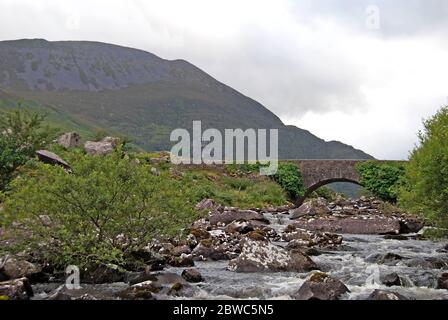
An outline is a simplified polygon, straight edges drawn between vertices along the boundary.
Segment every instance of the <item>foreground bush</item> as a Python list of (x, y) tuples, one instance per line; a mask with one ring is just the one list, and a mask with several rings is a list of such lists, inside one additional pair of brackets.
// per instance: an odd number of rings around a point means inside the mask
[(424, 215), (437, 225), (446, 228), (448, 227), (448, 107), (444, 107), (432, 117), (424, 122), (424, 130), (418, 134), (420, 144), (411, 153), (406, 170), (406, 179), (407, 183), (402, 189), (400, 195), (400, 204), (409, 210)]
[(64, 267), (68, 264), (82, 265), (94, 261), (121, 263), (123, 253), (146, 245), (153, 238), (173, 237), (182, 233), (182, 229), (198, 218), (198, 214), (194, 210), (190, 191), (181, 181), (162, 175), (153, 175), (148, 167), (123, 158), (120, 151), (106, 157), (88, 156), (78, 153), (71, 154), (68, 160), (72, 164), (73, 173), (69, 174), (61, 168), (38, 163), (26, 174), (20, 176), (11, 183), (12, 191), (4, 204), (4, 223), (19, 222), (25, 231), (23, 243), (31, 246), (53, 264)]
[(388, 162), (384, 163), (373, 161), (368, 161), (357, 164), (357, 169), (360, 175), (361, 181), (360, 181), (364, 188), (370, 192), (375, 196), (383, 200), (395, 203), (397, 200), (400, 188), (404, 180), (405, 168), (403, 163), (397, 162)]

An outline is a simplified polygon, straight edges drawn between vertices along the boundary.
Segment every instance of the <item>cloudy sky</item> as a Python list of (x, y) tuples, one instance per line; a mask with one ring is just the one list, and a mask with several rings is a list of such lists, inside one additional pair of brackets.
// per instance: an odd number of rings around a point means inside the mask
[(108, 42), (143, 49), (168, 59), (182, 58), (198, 66), (219, 80), (262, 103), (285, 122), (306, 129), (327, 140), (339, 140), (361, 149), (381, 159), (404, 159), (416, 141), (416, 133), (421, 127), (421, 120), (435, 112), (440, 106), (448, 104), (448, 1), (443, 0), (239, 0), (41, 0), (0, 0), (0, 40), (24, 38), (44, 38), (48, 40), (90, 40)]

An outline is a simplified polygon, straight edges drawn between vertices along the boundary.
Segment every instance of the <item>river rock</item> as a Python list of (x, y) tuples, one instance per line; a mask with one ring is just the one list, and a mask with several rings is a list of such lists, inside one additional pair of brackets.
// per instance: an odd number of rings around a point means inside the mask
[(332, 213), (331, 212), (327, 206), (327, 201), (323, 198), (316, 198), (318, 199), (313, 199), (302, 204), (299, 208), (291, 210), (290, 209), (291, 219), (295, 219), (300, 218), (305, 216), (326, 215), (330, 213)]
[(192, 252), (193, 259), (198, 261), (205, 261), (209, 260), (214, 261), (224, 260), (228, 260), (229, 258), (223, 247), (219, 246), (214, 246), (211, 242), (205, 241), (201, 241), (198, 246), (195, 247)]
[(16, 279), (25, 277), (32, 280), (38, 278), (42, 273), (42, 269), (36, 265), (25, 260), (14, 257), (6, 256), (1, 259), (0, 264), (0, 278), (4, 280)]
[(149, 280), (136, 284), (135, 284), (124, 290), (118, 293), (117, 295), (120, 299), (129, 300), (154, 300), (153, 294), (159, 292), (162, 288), (153, 281)]
[(321, 272), (313, 272), (307, 279), (300, 288), (297, 293), (293, 295), (294, 299), (299, 300), (338, 300), (340, 296), (350, 291), (342, 282), (336, 279), (331, 277), (325, 273)]
[(241, 220), (245, 220), (247, 221), (252, 220), (256, 220), (264, 222), (267, 224), (270, 222), (264, 217), (264, 215), (258, 212), (250, 210), (242, 210), (235, 208), (230, 208), (227, 210), (222, 211), (224, 212), (219, 212), (211, 214), (208, 218), (211, 225), (216, 225), (220, 224), (222, 225), (226, 225), (234, 221)]
[(400, 221), (401, 230), (399, 231), (402, 233), (416, 233), (420, 231), (424, 226), (424, 222), (421, 219), (409, 217), (406, 217)]
[(389, 291), (376, 289), (372, 293), (367, 299), (370, 300), (407, 300), (409, 299), (400, 294), (396, 292)]
[(375, 253), (370, 255), (366, 257), (366, 262), (381, 264), (390, 265), (395, 265), (400, 261), (405, 260), (406, 258), (395, 253), (390, 252), (385, 254)]
[(305, 272), (318, 269), (317, 265), (306, 255), (297, 250), (288, 251), (280, 247), (274, 245), (266, 240), (255, 240), (248, 238), (242, 239), (242, 245), (241, 254), (236, 258), (229, 262), (228, 269), (235, 272), (278, 272), (282, 271)]
[(294, 224), (299, 228), (314, 231), (326, 232), (344, 234), (398, 234), (400, 231), (400, 223), (398, 219), (389, 218), (378, 216), (369, 217), (365, 216), (361, 216), (359, 217), (335, 218), (325, 218), (302, 220)]
[(92, 264), (81, 270), (81, 281), (85, 283), (93, 284), (97, 284), (119, 282), (124, 282), (127, 277), (126, 271), (125, 271), (118, 266), (113, 264)]
[(333, 246), (341, 244), (343, 239), (342, 236), (326, 232), (313, 232), (302, 229), (295, 229), (294, 231), (288, 232), (283, 233), (282, 239), (290, 243), (288, 244), (289, 248), (302, 247), (307, 247), (318, 246), (322, 247), (327, 246)]
[(448, 289), (448, 273), (444, 273), (438, 278), (437, 283), (437, 288), (440, 289)]
[(69, 132), (62, 135), (57, 139), (57, 143), (63, 147), (67, 149), (75, 148), (80, 147), (81, 143), (81, 138), (79, 134), (75, 132)]
[(125, 262), (126, 262), (125, 266), (127, 270), (131, 270), (138, 271), (144, 269), (148, 269), (152, 271), (156, 271), (161, 270), (166, 266), (167, 256), (163, 255), (148, 248), (138, 250), (132, 251), (125, 255)]
[(239, 221), (234, 221), (229, 224), (224, 228), (225, 232), (230, 234), (235, 233), (245, 234), (249, 232), (254, 231), (255, 229), (254, 225), (249, 222), (245, 220), (237, 220)]
[(84, 149), (88, 154), (95, 155), (105, 155), (113, 152), (114, 149), (118, 143), (119, 142), (119, 138), (111, 137), (106, 137), (102, 140), (97, 142), (91, 141), (87, 141), (84, 145)]
[(194, 266), (194, 261), (192, 257), (192, 255), (181, 254), (181, 255), (177, 257), (175, 256), (171, 257), (168, 262), (169, 265), (175, 267), (190, 267)]
[(396, 272), (385, 275), (381, 280), (381, 282), (388, 287), (395, 286), (401, 286), (402, 284), (402, 282), (400, 277)]
[(27, 300), (33, 296), (33, 291), (29, 282), (27, 278), (21, 278), (17, 279), (0, 282), (0, 298), (4, 299), (13, 300)]
[(181, 275), (187, 282), (191, 282), (195, 283), (204, 281), (202, 276), (198, 270), (194, 268), (190, 268), (184, 270)]
[(35, 152), (39, 160), (40, 161), (47, 164), (63, 166), (62, 167), (67, 170), (71, 170), (71, 169), (70, 165), (61, 158), (61, 157), (54, 153), (46, 150), (39, 150)]
[(190, 247), (186, 245), (181, 245), (183, 246), (178, 246), (172, 249), (172, 255), (177, 257), (182, 255), (183, 254), (189, 255), (191, 252), (191, 251)]

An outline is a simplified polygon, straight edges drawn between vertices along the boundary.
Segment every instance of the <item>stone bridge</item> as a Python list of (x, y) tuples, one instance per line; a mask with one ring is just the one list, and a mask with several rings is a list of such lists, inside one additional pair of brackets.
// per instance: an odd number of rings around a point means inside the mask
[[(296, 164), (299, 168), (301, 172), (306, 190), (305, 196), (297, 200), (297, 205), (300, 205), (306, 197), (319, 188), (327, 184), (337, 182), (348, 182), (361, 185), (360, 177), (356, 169), (356, 164), (367, 161), (372, 161), (370, 160), (288, 160), (288, 161)], [(392, 161), (385, 161), (373, 160), (380, 162), (394, 162)]]

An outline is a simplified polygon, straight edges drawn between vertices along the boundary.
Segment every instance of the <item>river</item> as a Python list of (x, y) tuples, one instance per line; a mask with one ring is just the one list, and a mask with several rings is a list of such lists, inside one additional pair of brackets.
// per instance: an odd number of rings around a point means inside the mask
[[(445, 243), (427, 240), (416, 240), (414, 235), (408, 235), (409, 240), (398, 240), (386, 239), (380, 235), (348, 235), (344, 234), (342, 244), (334, 249), (319, 250), (321, 255), (311, 257), (318, 265), (321, 270), (340, 280), (349, 288), (350, 292), (340, 298), (349, 300), (366, 299), (376, 289), (391, 290), (411, 299), (448, 299), (448, 289), (435, 289), (437, 285), (437, 279), (448, 267), (448, 254), (443, 249)], [(205, 279), (204, 282), (194, 284), (194, 293), (184, 297), (176, 297), (176, 299), (291, 299), (292, 294), (297, 291), (305, 280), (307, 273), (293, 273), (289, 272), (269, 273), (236, 273), (227, 270), (228, 261), (207, 261), (194, 263), (196, 267)], [(110, 298), (128, 285), (122, 283), (97, 285), (83, 285), (84, 291), (98, 298)], [(288, 214), (271, 215), (266, 213), (265, 217), (270, 220), (270, 226), (281, 232), (290, 221)], [(383, 278), (393, 272), (400, 276), (400, 285), (388, 286), (382, 284)], [(38, 285), (34, 288), (37, 293), (35, 299), (45, 299), (48, 295), (43, 291), (48, 291), (48, 287)], [(180, 275), (184, 268), (167, 268), (166, 271), (175, 273)], [(173, 296), (158, 296), (159, 299), (173, 299)], [(285, 246), (286, 242), (277, 242), (278, 245)]]

